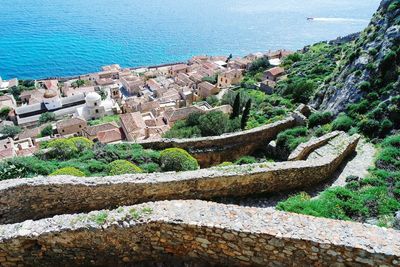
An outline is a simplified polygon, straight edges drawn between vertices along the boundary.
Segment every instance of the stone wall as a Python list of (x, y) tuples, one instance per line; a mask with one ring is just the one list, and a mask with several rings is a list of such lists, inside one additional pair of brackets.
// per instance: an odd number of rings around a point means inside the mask
[(359, 140), (358, 136), (349, 137), (344, 135), (336, 140), (336, 147), (332, 146), (327, 150), (318, 154), (320, 158), (307, 161), (299, 161), (275, 163), (267, 163), (237, 166), (219, 167), (194, 171), (175, 173), (136, 174), (110, 177), (93, 177), (89, 178), (75, 177), (41, 177), (30, 179), (22, 179), (8, 180), (0, 182), (0, 223), (12, 223), (30, 219), (37, 219), (59, 214), (82, 212), (158, 200), (183, 199), (210, 199), (214, 197), (229, 196), (245, 196), (258, 193), (275, 192), (306, 187), (317, 184), (330, 177), (347, 156), (354, 152)]
[(226, 134), (219, 136), (184, 139), (163, 139), (155, 141), (142, 141), (138, 143), (145, 148), (159, 150), (172, 147), (178, 147), (186, 150), (196, 158), (202, 167), (207, 167), (227, 161), (233, 161), (243, 156), (250, 154), (259, 148), (265, 146), (281, 132), (287, 129), (305, 123), (300, 118), (299, 114), (294, 113), (293, 115), (283, 120), (249, 130)]
[(144, 264), (150, 262), (159, 264), (154, 266), (176, 266), (177, 261), (183, 262), (191, 266), (381, 266), (400, 266), (400, 232), (393, 230), (357, 223), (325, 219), (257, 208), (250, 208), (197, 201), (169, 201), (149, 203), (131, 207), (121, 207), (112, 211), (98, 211), (87, 214), (64, 215), (42, 220), (0, 226), (0, 266), (151, 266)]
[(290, 161), (299, 160), (303, 160), (307, 159), (308, 155), (315, 150), (320, 147), (325, 145), (331, 140), (337, 136), (342, 132), (338, 131), (334, 131), (330, 133), (329, 133), (318, 138), (313, 138), (307, 142), (303, 143), (302, 143), (289, 155), (288, 160)]

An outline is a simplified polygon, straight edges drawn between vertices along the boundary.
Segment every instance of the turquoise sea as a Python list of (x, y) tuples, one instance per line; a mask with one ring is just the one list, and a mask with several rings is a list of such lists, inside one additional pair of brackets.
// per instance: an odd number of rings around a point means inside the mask
[[(193, 55), (204, 54), (244, 55), (251, 52), (282, 48), (291, 49), (299, 49), (308, 44), (323, 40), (327, 40), (359, 31), (365, 27), (374, 11), (378, 8), (380, 0), (181, 0), (23, 0), (0, 0), (0, 76), (6, 79), (14, 77), (29, 78), (59, 77), (94, 72), (104, 64), (118, 63), (123, 66), (141, 66), (185, 60)], [(315, 21), (307, 21), (306, 17), (316, 17)]]

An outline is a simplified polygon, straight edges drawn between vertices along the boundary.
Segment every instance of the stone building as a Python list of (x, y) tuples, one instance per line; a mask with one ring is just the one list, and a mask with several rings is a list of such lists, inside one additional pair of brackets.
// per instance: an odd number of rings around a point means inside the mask
[(87, 126), (87, 122), (84, 118), (80, 117), (73, 117), (71, 118), (65, 119), (57, 122), (56, 124), (57, 132), (61, 135), (81, 134), (82, 130), (86, 128)]
[(241, 81), (243, 77), (242, 70), (236, 69), (230, 69), (218, 75), (218, 87), (220, 88), (231, 87), (229, 86), (240, 84)]

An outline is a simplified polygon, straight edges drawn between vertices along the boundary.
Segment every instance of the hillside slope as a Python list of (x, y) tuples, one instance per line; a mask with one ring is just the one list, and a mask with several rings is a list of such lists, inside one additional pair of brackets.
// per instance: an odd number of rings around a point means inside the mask
[(374, 15), (369, 25), (361, 34), (358, 38), (349, 45), (344, 47), (342, 53), (342, 59), (333, 73), (330, 81), (322, 86), (314, 101), (315, 106), (320, 109), (327, 110), (337, 114), (347, 109), (349, 104), (355, 103), (364, 100), (370, 93), (375, 93), (379, 96), (372, 95), (373, 98), (377, 98), (383, 101), (390, 99), (390, 97), (398, 95), (400, 91), (399, 65), (400, 61), (400, 0), (383, 0), (378, 10)]

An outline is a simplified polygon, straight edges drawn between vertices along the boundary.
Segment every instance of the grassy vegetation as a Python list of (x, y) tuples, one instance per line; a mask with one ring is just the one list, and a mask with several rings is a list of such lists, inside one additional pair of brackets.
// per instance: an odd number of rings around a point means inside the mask
[(91, 126), (102, 124), (110, 122), (115, 122), (119, 123), (120, 118), (119, 115), (110, 115), (97, 119), (88, 121), (88, 124)]
[(287, 79), (280, 81), (277, 86), (277, 89), (280, 94), (291, 99), (295, 102), (308, 103), (317, 90), (318, 86), (330, 80), (331, 76), (330, 75), (337, 66), (337, 61), (340, 59), (342, 46), (338, 45), (331, 45), (324, 43), (319, 43), (309, 47), (303, 52), (299, 52), (289, 56), (283, 61), (283, 65), (288, 73)]
[(396, 135), (385, 139), (380, 146), (380, 151), (376, 160), (376, 167), (370, 170), (370, 174), (365, 179), (360, 179), (352, 177), (346, 187), (339, 187), (331, 188), (321, 193), (319, 197), (313, 199), (305, 193), (298, 194), (278, 204), (277, 208), (281, 210), (315, 216), (335, 219), (350, 220), (364, 222), (372, 218), (376, 218), (379, 226), (392, 227), (394, 222), (394, 215), (400, 208), (400, 135)]

